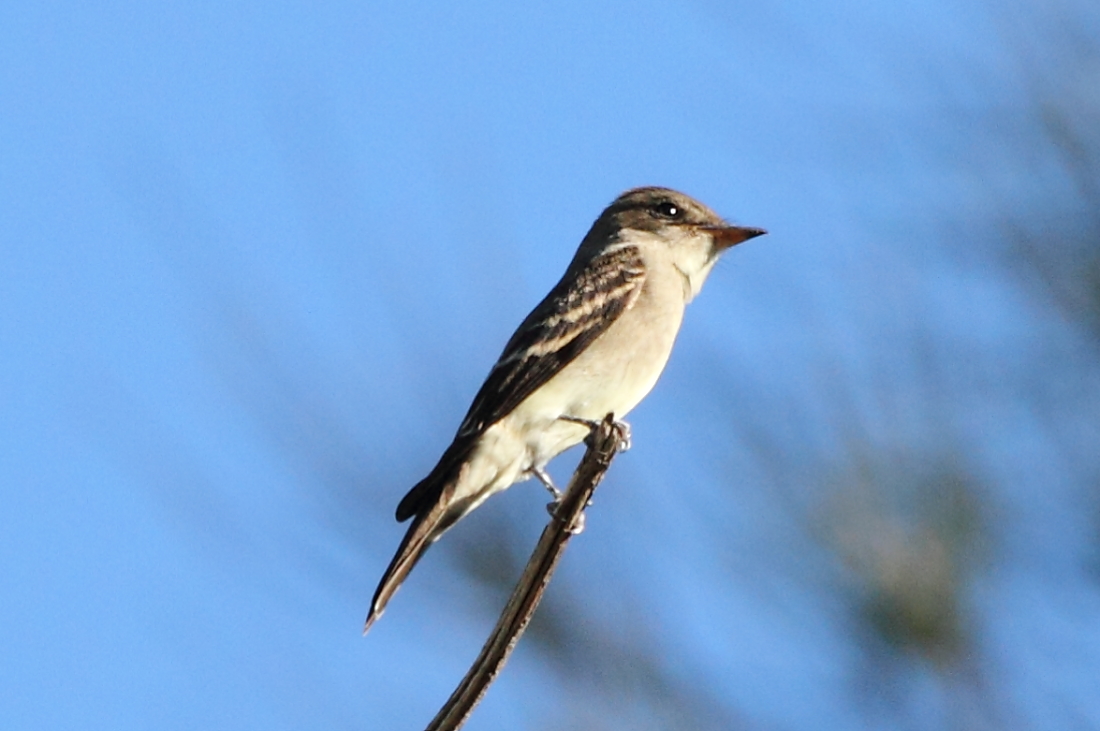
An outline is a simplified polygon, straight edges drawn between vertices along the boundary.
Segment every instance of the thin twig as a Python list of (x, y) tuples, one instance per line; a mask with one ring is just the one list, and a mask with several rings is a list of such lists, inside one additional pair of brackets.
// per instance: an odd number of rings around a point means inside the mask
[(619, 450), (625, 436), (611, 413), (592, 430), (586, 441), (587, 450), (571, 479), (550, 522), (544, 531), (519, 581), (497, 623), (470, 670), (425, 731), (455, 731), (462, 726), (505, 664), (536, 609), (561, 555), (583, 519), (583, 512), (596, 488)]

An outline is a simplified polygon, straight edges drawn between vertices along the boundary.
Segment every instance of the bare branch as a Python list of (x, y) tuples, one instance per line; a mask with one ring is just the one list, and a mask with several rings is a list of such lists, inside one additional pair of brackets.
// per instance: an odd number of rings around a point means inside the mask
[(497, 623), (470, 670), (425, 731), (454, 731), (463, 725), (503, 667), (528, 624), (538, 605), (569, 539), (578, 532), (583, 524), (583, 512), (595, 490), (627, 437), (622, 424), (616, 423), (611, 413), (592, 430), (586, 441), (587, 449), (560, 501), (550, 522), (545, 529), (519, 581)]

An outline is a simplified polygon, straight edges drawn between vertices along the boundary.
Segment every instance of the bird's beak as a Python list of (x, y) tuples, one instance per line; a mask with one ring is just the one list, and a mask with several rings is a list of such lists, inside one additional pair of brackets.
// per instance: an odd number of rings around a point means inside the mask
[(748, 240), (768, 233), (763, 229), (750, 227), (728, 226), (715, 226), (706, 228), (713, 238), (715, 249), (722, 251)]

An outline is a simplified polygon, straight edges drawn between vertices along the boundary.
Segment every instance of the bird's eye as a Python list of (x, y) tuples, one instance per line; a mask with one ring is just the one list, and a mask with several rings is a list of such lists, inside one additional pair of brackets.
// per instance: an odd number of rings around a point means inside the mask
[(682, 215), (682, 209), (675, 204), (669, 201), (663, 201), (655, 205), (653, 209), (655, 214), (663, 218), (672, 219), (679, 219)]

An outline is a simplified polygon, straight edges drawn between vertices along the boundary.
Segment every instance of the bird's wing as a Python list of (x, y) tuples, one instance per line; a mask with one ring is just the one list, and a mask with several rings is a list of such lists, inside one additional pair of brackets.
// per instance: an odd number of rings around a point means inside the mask
[(485, 430), (504, 417), (583, 352), (585, 348), (638, 300), (646, 275), (640, 251), (633, 245), (619, 245), (601, 254), (583, 266), (573, 267), (522, 323), (505, 348), (476, 397), (455, 438), (431, 473), (409, 491), (399, 504), (395, 515), (399, 521), (415, 518), (374, 594), (364, 632), (376, 621), (395, 592), (430, 544), (469, 509), (469, 500), (457, 504), (453, 498), (454, 485), (465, 462)]
[(524, 400), (578, 356), (624, 312), (633, 306), (641, 292), (645, 277), (644, 263), (639, 249), (632, 245), (621, 245), (595, 257), (574, 276), (568, 273), (520, 325), (477, 394), (458, 432), (459, 436), (478, 434), (506, 416)]
[(512, 337), (476, 396), (452, 443), (430, 474), (411, 489), (398, 505), (396, 516), (399, 522), (429, 511), (465, 461), (485, 430), (507, 415), (525, 399), (578, 356), (624, 312), (633, 306), (641, 292), (646, 274), (641, 253), (634, 245), (620, 245), (597, 256), (577, 273), (570, 270), (523, 322)]

